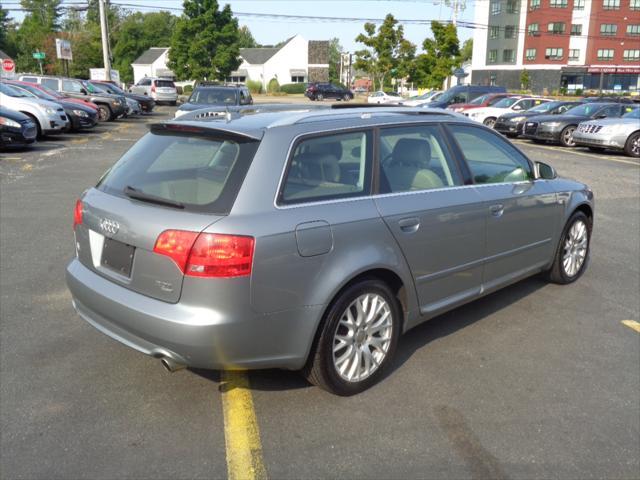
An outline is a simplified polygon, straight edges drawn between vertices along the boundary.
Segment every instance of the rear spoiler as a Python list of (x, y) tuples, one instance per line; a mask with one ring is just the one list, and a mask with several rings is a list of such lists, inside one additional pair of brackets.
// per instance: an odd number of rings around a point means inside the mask
[(233, 130), (225, 128), (220, 128), (220, 124), (209, 124), (197, 122), (166, 122), (162, 123), (151, 124), (149, 128), (152, 133), (159, 135), (185, 135), (209, 137), (213, 137), (232, 140), (237, 142), (258, 141), (262, 139), (264, 132), (261, 130), (249, 131), (251, 132)]

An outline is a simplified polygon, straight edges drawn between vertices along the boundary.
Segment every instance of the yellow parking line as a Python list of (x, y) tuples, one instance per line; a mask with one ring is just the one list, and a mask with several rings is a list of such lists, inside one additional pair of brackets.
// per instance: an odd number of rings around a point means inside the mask
[(247, 373), (243, 371), (223, 371), (222, 376), (222, 402), (223, 408), (227, 466), (229, 480), (262, 480), (267, 478), (266, 469), (263, 462), (261, 441)]
[(636, 321), (632, 320), (623, 320), (621, 323), (626, 326), (634, 330), (639, 333), (640, 333), (640, 323)]
[(71, 144), (83, 144), (88, 142), (89, 140), (88, 138), (84, 137), (82, 138), (78, 138), (71, 141)]
[[(597, 160), (603, 160), (633, 165), (640, 166), (640, 162), (637, 162), (599, 155), (595, 155), (573, 150), (566, 149), (566, 152), (572, 154), (589, 158)], [(536, 148), (544, 149), (556, 152), (561, 152), (562, 150), (558, 148), (549, 146), (539, 145), (533, 143), (529, 143), (521, 141), (517, 141), (518, 144)]]

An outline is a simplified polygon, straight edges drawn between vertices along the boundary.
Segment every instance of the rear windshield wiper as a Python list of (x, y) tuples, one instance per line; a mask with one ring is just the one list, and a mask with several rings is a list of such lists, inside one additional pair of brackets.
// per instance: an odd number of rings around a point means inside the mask
[(167, 206), (179, 209), (184, 209), (185, 205), (179, 202), (157, 196), (143, 192), (142, 191), (130, 186), (126, 186), (123, 191), (125, 195), (131, 198), (156, 204), (161, 205)]

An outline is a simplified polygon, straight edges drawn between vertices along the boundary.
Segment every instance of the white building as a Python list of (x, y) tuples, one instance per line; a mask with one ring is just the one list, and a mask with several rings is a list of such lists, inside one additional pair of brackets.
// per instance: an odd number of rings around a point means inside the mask
[(146, 76), (151, 77), (165, 77), (174, 78), (175, 74), (167, 67), (169, 47), (152, 47), (139, 56), (132, 64), (134, 76), (134, 83), (138, 83), (138, 81)]

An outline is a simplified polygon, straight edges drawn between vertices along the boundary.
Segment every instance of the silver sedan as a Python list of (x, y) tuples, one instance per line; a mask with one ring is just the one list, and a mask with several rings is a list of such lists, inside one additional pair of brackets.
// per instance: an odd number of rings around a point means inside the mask
[(609, 118), (589, 121), (580, 123), (572, 136), (577, 146), (588, 146), (591, 150), (600, 151), (607, 149), (624, 150), (626, 154), (632, 157), (640, 158), (640, 108), (635, 107), (630, 107), (631, 110), (620, 118)]

